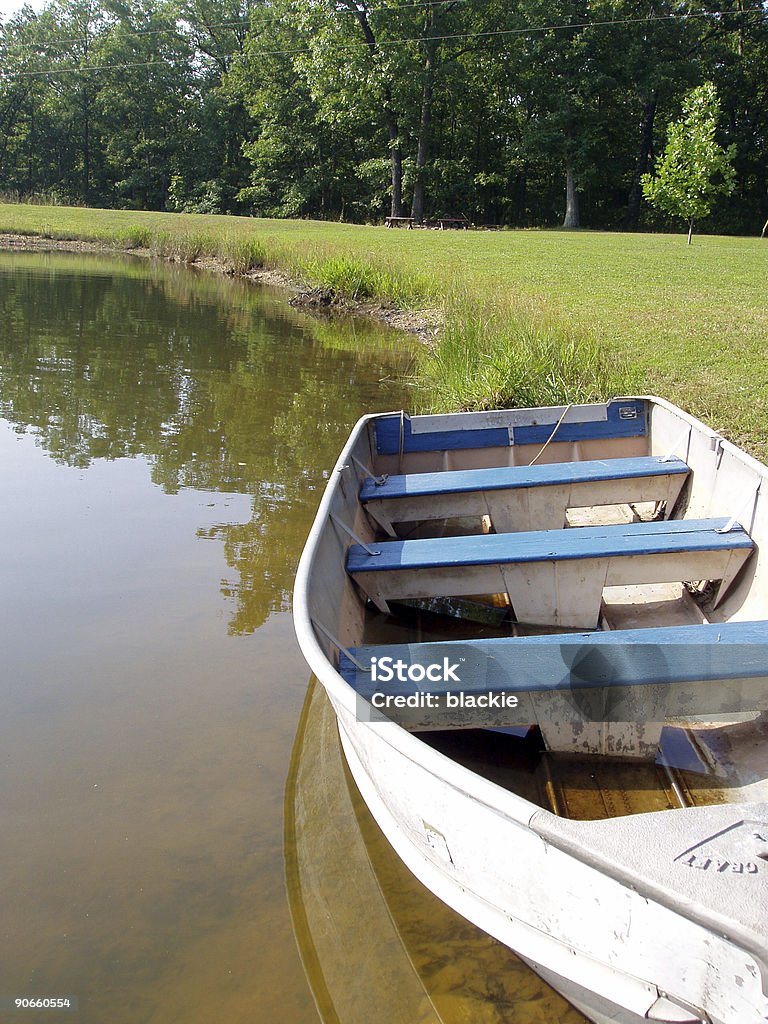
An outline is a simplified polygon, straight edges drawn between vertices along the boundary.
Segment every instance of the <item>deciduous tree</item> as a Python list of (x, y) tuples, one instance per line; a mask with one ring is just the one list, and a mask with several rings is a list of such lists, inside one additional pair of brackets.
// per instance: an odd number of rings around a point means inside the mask
[(694, 221), (708, 215), (716, 198), (730, 193), (734, 186), (735, 173), (732, 164), (735, 153), (734, 144), (725, 149), (716, 140), (719, 105), (716, 89), (712, 82), (706, 82), (686, 95), (682, 118), (669, 126), (667, 147), (654, 175), (646, 174), (642, 179), (644, 194), (650, 203), (673, 215), (684, 218), (688, 224), (688, 244), (691, 244)]

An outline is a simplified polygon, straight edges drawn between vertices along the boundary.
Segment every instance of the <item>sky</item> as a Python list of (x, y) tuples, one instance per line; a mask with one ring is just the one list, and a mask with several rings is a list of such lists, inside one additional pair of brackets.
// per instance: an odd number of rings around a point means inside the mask
[[(17, 12), (24, 5), (23, 0), (0, 0), (0, 16), (4, 22), (10, 16)], [(44, 5), (45, 0), (30, 0), (30, 5), (36, 10), (40, 10)]]

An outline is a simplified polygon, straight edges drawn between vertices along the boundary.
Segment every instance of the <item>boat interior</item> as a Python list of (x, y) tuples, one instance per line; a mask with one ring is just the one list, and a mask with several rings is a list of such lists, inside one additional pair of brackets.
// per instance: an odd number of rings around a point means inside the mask
[[(316, 587), (312, 623), (342, 675), (359, 691), (372, 653), (405, 652), (416, 661), (422, 645), (471, 644), (517, 658), (523, 670), (531, 653), (568, 644), (569, 637), (602, 651), (602, 643), (653, 644), (667, 653), (664, 678), (627, 678), (626, 692), (659, 694), (678, 687), (680, 694), (651, 727), (639, 714), (596, 716), (589, 710), (574, 723), (572, 691), (564, 709), (546, 679), (531, 687), (536, 716), (504, 726), (470, 717), (447, 728), (410, 726), (423, 741), (473, 771), (562, 817), (589, 820), (716, 803), (752, 801), (768, 797), (768, 589), (760, 549), (768, 518), (765, 467), (681, 411), (656, 399), (630, 398), (599, 405), (425, 417), (390, 414), (369, 419), (346, 454), (330, 516), (334, 523), (314, 571), (329, 584)], [(344, 586), (334, 590), (329, 581), (344, 567)], [(698, 654), (725, 645), (720, 661)]]

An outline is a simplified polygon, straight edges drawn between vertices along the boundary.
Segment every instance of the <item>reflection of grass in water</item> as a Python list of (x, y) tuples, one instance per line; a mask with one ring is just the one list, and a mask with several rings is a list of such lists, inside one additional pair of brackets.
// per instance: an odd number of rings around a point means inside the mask
[(297, 326), (316, 343), (329, 350), (363, 353), (375, 351), (395, 355), (401, 366), (410, 351), (415, 355), (422, 348), (414, 339), (382, 324), (352, 316), (317, 315), (289, 305), (283, 289), (266, 286), (213, 273), (197, 272), (192, 268), (127, 256), (68, 253), (10, 253), (0, 251), (0, 271), (27, 269), (39, 273), (47, 268), (54, 276), (100, 274), (116, 275), (129, 280), (149, 281), (171, 300), (186, 306), (194, 306), (204, 302), (215, 304), (224, 311), (231, 326), (238, 320), (244, 330), (252, 322), (242, 316), (254, 311), (263, 317), (266, 308), (270, 315)]
[(410, 352), (414, 359), (422, 350), (422, 346), (414, 339), (388, 327), (363, 322), (358, 318), (346, 316), (333, 316), (329, 317), (310, 317), (311, 323), (306, 326), (313, 340), (329, 351), (344, 351), (352, 353), (365, 353), (374, 350), (379, 353), (388, 352), (397, 356), (400, 363)]

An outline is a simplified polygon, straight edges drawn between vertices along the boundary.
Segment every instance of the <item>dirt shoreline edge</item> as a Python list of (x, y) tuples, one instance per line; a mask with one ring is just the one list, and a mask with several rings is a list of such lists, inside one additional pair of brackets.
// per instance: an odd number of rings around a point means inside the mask
[(429, 347), (433, 346), (443, 321), (442, 311), (438, 309), (408, 311), (370, 301), (363, 302), (337, 296), (331, 292), (316, 288), (308, 288), (299, 281), (278, 269), (266, 268), (251, 270), (243, 274), (234, 272), (225, 262), (215, 257), (205, 256), (188, 263), (172, 256), (164, 256), (148, 249), (123, 247), (87, 240), (46, 238), (42, 236), (7, 233), (0, 233), (0, 252), (70, 252), (129, 255), (186, 265), (192, 268), (248, 280), (254, 283), (283, 289), (290, 293), (289, 304), (314, 314), (359, 316), (385, 324), (392, 328), (412, 335)]

